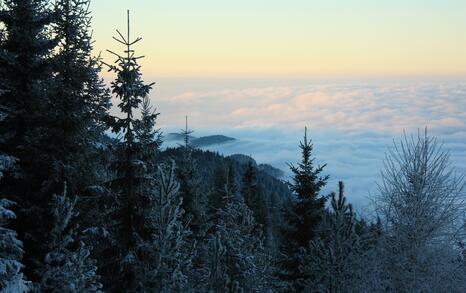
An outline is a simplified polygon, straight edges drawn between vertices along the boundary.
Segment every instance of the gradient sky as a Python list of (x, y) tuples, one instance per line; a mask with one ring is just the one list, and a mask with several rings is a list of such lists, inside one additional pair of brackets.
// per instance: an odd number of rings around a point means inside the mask
[[(282, 77), (286, 78), (340, 76), (391, 76), (466, 75), (466, 0), (259, 0), (93, 0), (95, 52), (104, 51), (107, 47), (116, 50), (120, 47), (111, 39), (116, 28), (124, 31), (125, 25), (126, 9), (131, 9), (133, 33), (143, 37), (143, 41), (136, 48), (139, 53), (148, 56), (142, 63), (145, 74), (155, 78), (166, 77), (198, 77), (255, 78)], [(112, 59), (110, 55), (104, 53), (105, 59)]]

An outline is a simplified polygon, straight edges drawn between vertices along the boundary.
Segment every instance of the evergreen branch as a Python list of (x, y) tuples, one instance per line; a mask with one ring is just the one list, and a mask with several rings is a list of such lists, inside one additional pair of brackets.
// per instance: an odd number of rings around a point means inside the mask
[(119, 30), (117, 29), (116, 31), (122, 39), (123, 40), (125, 45), (128, 45), (128, 42), (125, 37), (121, 34)]

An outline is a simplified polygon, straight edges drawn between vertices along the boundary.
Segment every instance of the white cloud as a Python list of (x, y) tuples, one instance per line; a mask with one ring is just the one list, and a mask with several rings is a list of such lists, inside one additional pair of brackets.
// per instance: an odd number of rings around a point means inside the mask
[(184, 121), (184, 116), (189, 115), (190, 124), (199, 133), (224, 133), (242, 139), (241, 143), (217, 149), (228, 154), (238, 152), (254, 156), (260, 162), (271, 163), (286, 170), (286, 162), (293, 162), (299, 159), (297, 145), (304, 126), (309, 125), (319, 161), (328, 163), (327, 170), (333, 178), (328, 189), (336, 189), (336, 181), (341, 179), (346, 181), (349, 198), (362, 208), (367, 202), (367, 194), (376, 192), (375, 185), (386, 149), (391, 146), (393, 138), (400, 137), (404, 129), (409, 133), (426, 126), (445, 143), (445, 147), (451, 150), (453, 162), (462, 172), (466, 172), (466, 83), (452, 82), (431, 82), (427, 83), (415, 82), (376, 82), (366, 83), (315, 84), (302, 86), (254, 87), (242, 87), (211, 91), (190, 91), (172, 96), (157, 97), (154, 101), (161, 113), (160, 120), (163, 127), (178, 129)]

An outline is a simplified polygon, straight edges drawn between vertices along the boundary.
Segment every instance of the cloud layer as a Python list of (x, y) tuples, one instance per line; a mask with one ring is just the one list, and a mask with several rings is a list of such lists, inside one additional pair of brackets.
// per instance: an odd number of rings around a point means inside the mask
[(405, 81), (401, 82), (361, 82), (283, 86), (236, 87), (223, 90), (201, 91), (187, 91), (173, 95), (164, 95), (153, 99), (162, 114), (161, 119), (162, 127), (169, 129), (178, 129), (182, 124), (184, 115), (189, 115), (190, 125), (200, 134), (219, 133), (231, 135), (241, 139), (240, 143), (218, 147), (218, 150), (226, 154), (239, 152), (254, 156), (260, 162), (270, 163), (276, 166), (286, 169), (286, 162), (295, 162), (299, 157), (297, 147), (304, 125), (309, 126), (319, 161), (328, 163), (327, 171), (333, 177), (328, 189), (335, 189), (337, 180), (346, 180), (348, 195), (361, 209), (367, 203), (371, 193), (376, 192), (375, 182), (378, 178), (385, 151), (392, 145), (392, 139), (400, 137), (405, 129), (409, 133), (428, 127), (430, 132), (445, 142), (445, 147), (450, 150), (454, 165), (462, 172), (466, 172), (466, 82), (445, 82), (435, 81), (429, 82)]
[(191, 117), (192, 124), (200, 128), (213, 126), (254, 128), (259, 127), (302, 127), (305, 123), (316, 129), (328, 128), (353, 131), (368, 130), (398, 133), (401, 129), (427, 126), (432, 129), (441, 129), (455, 132), (466, 128), (466, 83), (440, 82), (430, 83), (408, 82), (399, 83), (327, 84), (287, 87), (271, 87), (236, 89), (206, 92), (186, 92), (173, 96), (163, 96), (156, 99), (159, 107), (163, 112), (163, 122), (169, 125), (176, 124), (184, 113)]

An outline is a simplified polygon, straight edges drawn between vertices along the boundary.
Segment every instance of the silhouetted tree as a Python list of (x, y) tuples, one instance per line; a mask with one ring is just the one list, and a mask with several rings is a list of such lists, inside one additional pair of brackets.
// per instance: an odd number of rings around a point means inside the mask
[(320, 190), (326, 183), (329, 177), (320, 175), (326, 165), (314, 167), (314, 159), (312, 155), (313, 146), (311, 142), (307, 137), (307, 127), (305, 130), (304, 139), (300, 144), (302, 159), (300, 163), (296, 166), (290, 164), (290, 168), (293, 174), (292, 182), (290, 188), (296, 197), (290, 200), (285, 204), (284, 215), (285, 224), (282, 229), (282, 239), (281, 250), (284, 256), (280, 263), (282, 270), (280, 273), (282, 280), (287, 281), (294, 290), (301, 291), (303, 289), (296, 281), (303, 278), (299, 270), (300, 262), (299, 254), (302, 247), (307, 247), (308, 243), (317, 236), (316, 232), (321, 222), (324, 213), (324, 209), (326, 198), (319, 195)]
[(48, 204), (51, 199), (51, 194), (47, 192), (44, 182), (49, 179), (53, 171), (52, 154), (48, 152), (47, 137), (48, 130), (44, 122), (52, 109), (47, 108), (50, 97), (50, 88), (52, 72), (51, 55), (56, 43), (51, 37), (50, 26), (53, 20), (53, 15), (45, 0), (5, 0), (0, 8), (0, 20), (2, 28), (0, 47), (0, 153), (8, 154), (18, 159), (17, 170), (12, 176), (8, 175), (0, 182), (0, 197), (7, 197), (18, 204), (17, 210), (18, 220), (13, 223), (14, 228), (18, 233), (19, 238), (23, 240), (25, 249), (24, 262), (26, 266), (25, 273), (31, 281), (38, 279), (33, 273), (44, 256), (43, 245), (50, 229), (51, 222), (47, 212)]
[(47, 130), (47, 152), (52, 154), (54, 173), (48, 183), (54, 186), (53, 192), (59, 192), (62, 182), (66, 180), (69, 192), (73, 194), (81, 194), (86, 187), (96, 184), (96, 179), (99, 166), (97, 158), (97, 145), (101, 143), (104, 129), (103, 124), (110, 106), (110, 96), (98, 74), (101, 69), (100, 58), (92, 57), (91, 17), (89, 8), (90, 0), (57, 0), (54, 4), (54, 19), (52, 27), (52, 32), (58, 44), (52, 59), (53, 73), (50, 98), (47, 106), (49, 110), (46, 116)]
[[(109, 262), (116, 268), (108, 268), (105, 276), (107, 285), (111, 285), (113, 290), (132, 292), (137, 289), (136, 278), (136, 269), (143, 260), (138, 258), (136, 249), (141, 241), (146, 241), (150, 235), (146, 222), (149, 210), (150, 196), (148, 189), (153, 178), (147, 171), (153, 162), (143, 161), (145, 151), (144, 147), (148, 147), (150, 136), (154, 125), (150, 126), (150, 122), (154, 122), (157, 115), (146, 113), (144, 121), (133, 117), (149, 93), (152, 84), (144, 84), (138, 62), (141, 57), (135, 56), (132, 46), (141, 40), (141, 37), (131, 41), (130, 33), (129, 10), (128, 19), (127, 36), (125, 37), (117, 30), (119, 37), (114, 39), (125, 46), (124, 56), (108, 51), (117, 56), (116, 65), (108, 65), (110, 70), (116, 74), (116, 79), (111, 83), (112, 93), (121, 101), (118, 105), (123, 117), (112, 116), (109, 120), (112, 131), (118, 134), (122, 132), (123, 138), (116, 144), (116, 162), (112, 163), (115, 174), (110, 183), (115, 202), (115, 213), (113, 217), (114, 222), (111, 223), (116, 245), (114, 254)], [(154, 134), (154, 145), (158, 137)], [(138, 136), (144, 140), (138, 140)]]
[(311, 240), (307, 248), (301, 248), (301, 261), (300, 270), (304, 277), (301, 281), (306, 292), (358, 292), (359, 284), (359, 269), (358, 269), (360, 254), (359, 238), (355, 231), (356, 220), (351, 205), (346, 203), (343, 182), (339, 181), (338, 198), (334, 192), (331, 196), (330, 212), (323, 224), (323, 239), (319, 238)]
[(258, 183), (256, 175), (256, 171), (254, 167), (249, 160), (246, 170), (242, 179), (241, 194), (243, 197), (246, 204), (253, 213), (257, 223), (261, 224), (263, 232), (267, 230), (267, 211), (265, 199), (265, 196), (260, 185)]

